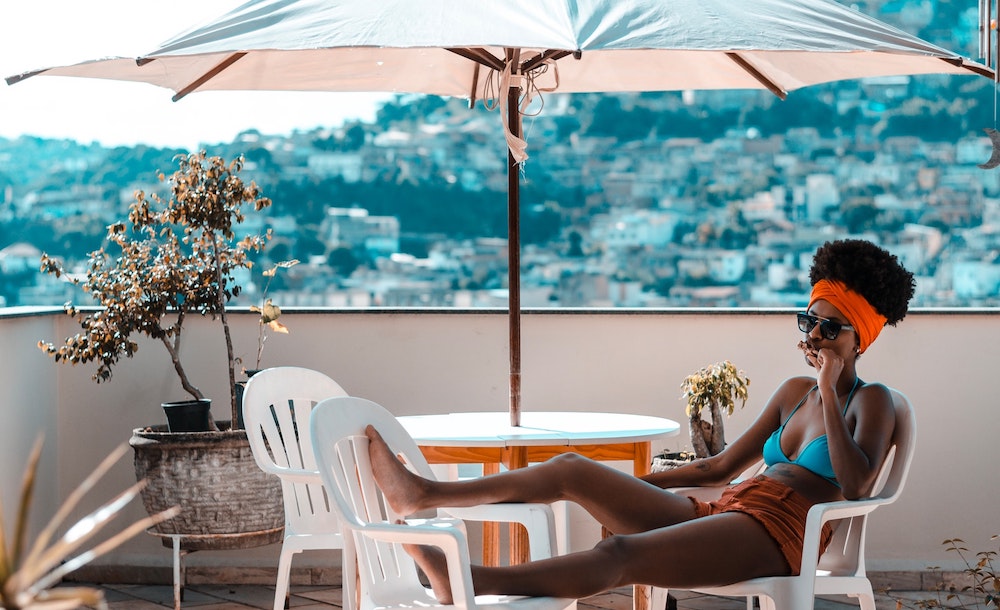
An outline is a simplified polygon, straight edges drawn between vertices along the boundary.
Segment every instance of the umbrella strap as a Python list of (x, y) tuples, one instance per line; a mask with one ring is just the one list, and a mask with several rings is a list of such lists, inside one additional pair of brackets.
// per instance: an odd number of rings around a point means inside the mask
[[(536, 96), (541, 97), (541, 93), (556, 91), (558, 87), (558, 70), (555, 62), (549, 59), (526, 74), (514, 74), (512, 64), (507, 64), (502, 71), (498, 73), (500, 81), (497, 94), (497, 106), (501, 114), (505, 136), (510, 152), (516, 163), (520, 164), (528, 158), (526, 141), (520, 136), (520, 129), (518, 135), (514, 134), (509, 124), (509, 113), (507, 93), (511, 87), (516, 87), (524, 95), (519, 95), (518, 114), (519, 119), (526, 115), (526, 110)], [(535, 81), (535, 77), (548, 71), (553, 70), (554, 85), (550, 87), (540, 87)], [(484, 94), (484, 100), (490, 97)]]
[[(498, 94), (498, 104), (504, 129), (504, 135), (511, 154), (515, 162), (519, 164), (528, 158), (526, 141), (518, 135), (514, 134), (510, 126), (508, 118), (509, 113), (507, 93), (512, 86), (522, 90), (522, 84), (525, 80), (524, 76), (512, 74), (511, 65), (508, 63), (500, 74), (500, 90)], [(519, 122), (524, 105), (520, 104), (518, 110)]]

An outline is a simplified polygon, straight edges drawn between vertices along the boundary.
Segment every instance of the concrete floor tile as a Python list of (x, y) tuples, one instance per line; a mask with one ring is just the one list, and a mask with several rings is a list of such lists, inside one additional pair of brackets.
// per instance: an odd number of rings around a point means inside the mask
[[(270, 610), (273, 605), (274, 587), (261, 585), (211, 585), (199, 584), (186, 587), (183, 608), (201, 610)], [(173, 608), (173, 588), (166, 585), (103, 585), (110, 610), (159, 610)], [(342, 589), (338, 587), (298, 585), (291, 587), (291, 607), (295, 610), (342, 610)], [(677, 610), (746, 610), (745, 598), (710, 596), (683, 590), (672, 590), (671, 594), (677, 601)], [(578, 603), (580, 610), (631, 610), (632, 604), (631, 586), (582, 599)], [(876, 594), (876, 606), (878, 610), (896, 610), (896, 600), (902, 601), (905, 608), (916, 610), (920, 601), (937, 598), (937, 593), (930, 591), (900, 591), (888, 596), (881, 593)], [(842, 596), (822, 596), (816, 601), (815, 610), (848, 610), (858, 608), (856, 600)], [(942, 595), (943, 608), (961, 608), (962, 601), (969, 607), (975, 607), (974, 599), (966, 595), (960, 600), (947, 601)], [(661, 607), (650, 610), (666, 610)], [(75, 584), (87, 586), (84, 582)]]
[(343, 607), (343, 590), (338, 587), (321, 587), (314, 586), (310, 587), (292, 587), (291, 592), (293, 597), (309, 600), (311, 602), (320, 602), (339, 607)]

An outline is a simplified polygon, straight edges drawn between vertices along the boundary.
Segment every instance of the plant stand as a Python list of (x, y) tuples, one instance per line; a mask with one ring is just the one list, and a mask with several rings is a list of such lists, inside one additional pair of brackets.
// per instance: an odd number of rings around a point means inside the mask
[(162, 426), (134, 430), (131, 444), (135, 453), (136, 478), (150, 481), (141, 494), (145, 507), (151, 515), (174, 505), (182, 506), (181, 514), (150, 529), (146, 533), (160, 538), (164, 545), (172, 549), (173, 566), (174, 608), (179, 610), (183, 598), (185, 579), (184, 557), (198, 550), (240, 550), (281, 542), (284, 530), (284, 510), (280, 482), (275, 476), (263, 472), (254, 461), (245, 430), (189, 433), (170, 433)]
[[(172, 569), (174, 610), (181, 610), (181, 603), (184, 597), (184, 591), (186, 580), (186, 570), (184, 564), (184, 558), (189, 554), (195, 552), (200, 548), (221, 548), (225, 547), (234, 548), (250, 548), (245, 540), (259, 533), (229, 535), (230, 542), (219, 541), (220, 536), (225, 539), (226, 535), (212, 535), (213, 541), (206, 545), (204, 540), (197, 540), (203, 536), (189, 536), (182, 534), (163, 534), (148, 528), (147, 533), (162, 539), (165, 546), (169, 545), (172, 549)], [(266, 540), (273, 534), (267, 531), (262, 537)], [(284, 528), (280, 528), (278, 534), (282, 532)], [(242, 540), (235, 541), (236, 537)]]
[(185, 578), (185, 569), (183, 563), (184, 556), (193, 551), (182, 550), (182, 535), (166, 535), (160, 534), (152, 530), (147, 530), (147, 533), (159, 537), (167, 537), (172, 540), (173, 558), (173, 588), (174, 610), (181, 610), (181, 602), (183, 601)]

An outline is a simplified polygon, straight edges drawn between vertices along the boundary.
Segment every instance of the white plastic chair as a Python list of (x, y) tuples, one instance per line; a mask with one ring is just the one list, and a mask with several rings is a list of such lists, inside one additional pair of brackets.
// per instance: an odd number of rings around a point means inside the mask
[[(876, 610), (872, 585), (866, 574), (865, 559), (865, 540), (868, 515), (877, 508), (895, 502), (904, 486), (912, 459), (916, 441), (916, 426), (911, 406), (906, 396), (895, 390), (891, 390), (896, 417), (891, 449), (877, 480), (872, 496), (868, 499), (838, 501), (813, 505), (808, 512), (800, 573), (796, 576), (757, 578), (725, 586), (695, 589), (699, 593), (724, 596), (747, 596), (747, 609), (752, 610), (754, 597), (759, 597), (762, 610), (807, 610), (813, 608), (815, 595), (844, 595), (857, 598), (862, 610)], [(834, 533), (832, 541), (822, 557), (818, 556), (822, 525), (833, 521)], [(654, 610), (665, 607), (667, 589), (653, 588), (651, 604)], [(712, 488), (717, 490), (715, 497), (720, 496), (722, 488)]]
[(294, 555), (305, 550), (344, 549), (336, 514), (327, 502), (315, 460), (308, 428), (311, 410), (320, 400), (333, 396), (344, 396), (348, 394), (334, 380), (317, 371), (296, 367), (277, 367), (261, 371), (252, 376), (247, 383), (243, 398), (244, 422), (254, 459), (261, 469), (280, 478), (285, 516), (285, 529), (279, 560), (273, 610), (282, 610), (287, 604), (292, 560)]
[[(386, 610), (394, 608), (456, 608), (467, 610), (509, 608), (513, 610), (561, 610), (575, 608), (576, 600), (546, 597), (476, 596), (473, 591), (466, 531), (462, 519), (521, 523), (529, 531), (529, 554), (532, 560), (551, 557), (555, 546), (553, 513), (546, 504), (494, 504), (477, 507), (428, 511), (429, 518), (411, 519), (404, 524), (396, 523), (402, 516), (392, 513), (372, 477), (365, 428), (370, 424), (376, 428), (396, 454), (402, 456), (405, 464), (421, 476), (432, 479), (434, 475), (416, 444), (391, 413), (375, 403), (355, 397), (325, 399), (313, 410), (311, 430), (313, 445), (324, 483), (339, 513), (344, 530), (345, 545), (358, 562), (345, 562), (344, 598), (357, 599), (358, 610)], [(431, 545), (441, 548), (446, 555), (454, 604), (441, 604), (419, 581), (415, 564), (399, 544)], [(350, 588), (357, 581), (357, 592)]]

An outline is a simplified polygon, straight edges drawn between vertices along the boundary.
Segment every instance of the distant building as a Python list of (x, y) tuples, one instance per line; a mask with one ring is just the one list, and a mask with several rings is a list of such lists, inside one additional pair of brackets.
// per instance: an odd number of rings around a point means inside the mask
[(347, 183), (356, 183), (362, 179), (364, 164), (363, 156), (359, 153), (355, 152), (348, 153), (344, 152), (324, 152), (322, 153), (313, 153), (308, 157), (307, 166), (311, 173), (324, 178), (333, 177), (339, 177)]
[(833, 174), (813, 174), (806, 177), (806, 187), (805, 197), (807, 220), (816, 221), (822, 220), (827, 209), (838, 206), (840, 202), (839, 190), (836, 178)]
[(1000, 264), (994, 261), (964, 261), (955, 263), (952, 268), (952, 279), (955, 296), (961, 299), (982, 299), (991, 298), (996, 300), (1000, 294)]
[(648, 246), (659, 247), (667, 244), (672, 240), (677, 224), (676, 215), (668, 212), (645, 210), (625, 210), (595, 218), (591, 231), (591, 236), (594, 241), (602, 243), (609, 249), (617, 249)]
[(370, 216), (367, 210), (359, 208), (329, 208), (325, 225), (326, 241), (331, 248), (345, 247), (353, 249), (360, 248), (373, 257), (388, 256), (400, 250), (400, 226), (398, 218), (391, 216)]
[(8, 276), (29, 273), (38, 273), (41, 260), (41, 251), (36, 247), (30, 244), (19, 242), (6, 247), (0, 250), (0, 275)]

